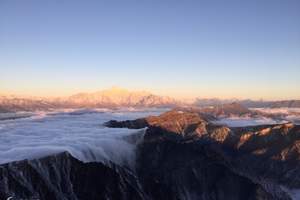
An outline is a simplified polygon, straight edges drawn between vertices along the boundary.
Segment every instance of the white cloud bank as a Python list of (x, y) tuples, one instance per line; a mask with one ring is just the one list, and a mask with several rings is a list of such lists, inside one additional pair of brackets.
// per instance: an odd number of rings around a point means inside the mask
[(219, 124), (224, 124), (230, 127), (243, 127), (250, 126), (263, 125), (280, 124), (289, 122), (286, 120), (276, 120), (271, 118), (261, 117), (252, 118), (250, 117), (231, 117), (229, 118), (223, 118), (214, 122), (214, 123)]
[[(256, 117), (236, 117), (222, 118), (216, 121), (215, 122), (215, 123), (220, 124), (224, 124), (231, 127), (240, 127), (251, 126), (262, 125), (281, 124), (291, 122), (295, 124), (300, 124), (300, 108), (255, 108), (251, 110), (253, 110), (263, 112), (269, 114), (274, 114), (274, 117), (254, 116)], [(276, 118), (276, 115), (280, 115), (278, 116)]]
[[(110, 160), (116, 163), (121, 164), (131, 165), (135, 157), (134, 149), (136, 145), (129, 142), (123, 138), (139, 132), (135, 130), (112, 128), (107, 128), (101, 125), (105, 122), (112, 119), (118, 120), (133, 119), (145, 116), (158, 114), (162, 111), (130, 112), (126, 111), (118, 112), (105, 112), (97, 110), (88, 110), (86, 111), (72, 111), (45, 113), (41, 112), (34, 115), (32, 117), (12, 120), (4, 120), (0, 121), (0, 164), (20, 160), (37, 158), (65, 151), (69, 152), (75, 157), (85, 162), (96, 161), (103, 161)], [(144, 134), (141, 130), (139, 134)]]
[(263, 112), (271, 114), (288, 114), (286, 115), (293, 114), (299, 114), (300, 116), (300, 108), (286, 108), (282, 107), (284, 108), (253, 108), (252, 110), (260, 111)]
[[(125, 109), (121, 111), (97, 110), (64, 110), (53, 112), (23, 113), (17, 114), (20, 118), (13, 116), (13, 120), (6, 120), (11, 117), (7, 114), (1, 119), (0, 115), (0, 164), (20, 160), (37, 158), (65, 151), (69, 152), (75, 157), (85, 162), (110, 160), (119, 164), (131, 165), (135, 158), (136, 145), (123, 138), (139, 133), (142, 137), (143, 131), (125, 129), (111, 128), (107, 128), (101, 125), (105, 122), (113, 119), (120, 120), (134, 119), (146, 116), (159, 114), (166, 110), (151, 110), (141, 111)], [(286, 119), (277, 120), (265, 117), (253, 118), (242, 118), (236, 117), (220, 119), (214, 123), (225, 124), (232, 127), (250, 126), (266, 124), (274, 124), (287, 122), (287, 120), (300, 121), (300, 116), (294, 113), (291, 115), (287, 115)]]

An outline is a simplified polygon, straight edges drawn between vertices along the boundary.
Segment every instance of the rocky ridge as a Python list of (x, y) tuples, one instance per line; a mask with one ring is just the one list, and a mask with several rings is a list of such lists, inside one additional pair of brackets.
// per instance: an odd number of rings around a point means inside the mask
[(181, 104), (181, 102), (172, 98), (165, 96), (160, 96), (152, 94), (147, 92), (139, 91), (129, 91), (121, 88), (113, 87), (113, 88), (106, 90), (96, 92), (92, 93), (81, 93), (73, 95), (68, 97), (62, 98), (37, 98), (15, 97), (10, 97), (0, 96), (0, 113), (3, 112), (31, 111), (37, 111), (41, 110), (45, 111), (53, 109), (62, 108), (108, 108), (113, 109), (123, 107), (148, 108), (146, 107), (168, 107), (168, 108), (177, 106)]
[[(206, 163), (217, 162), (228, 170), (236, 175), (242, 176), (252, 183), (260, 186), (259, 192), (264, 191), (266, 196), (270, 195), (270, 199), (289, 199), (293, 197), (286, 191), (299, 190), (300, 176), (299, 178), (300, 162), (299, 164), (300, 152), (299, 146), (300, 138), (300, 127), (291, 123), (276, 125), (265, 125), (252, 127), (232, 128), (214, 124), (202, 118), (201, 113), (189, 112), (175, 110), (156, 117), (152, 117), (144, 119), (147, 123), (148, 128), (145, 136), (143, 145), (140, 146), (141, 151), (144, 156), (139, 156), (143, 161), (145, 155), (154, 156), (146, 160), (169, 160), (171, 154), (178, 163), (186, 163), (187, 161), (183, 156), (179, 161), (177, 156), (181, 154), (183, 149), (189, 149), (185, 156), (194, 161), (207, 154), (214, 156), (205, 161)], [(170, 151), (159, 159), (161, 152), (165, 152)], [(197, 151), (197, 156), (190, 158), (194, 151)], [(193, 167), (197, 170), (200, 166), (188, 166)], [(149, 181), (155, 176), (152, 174), (148, 181)], [(156, 167), (161, 168), (159, 161)], [(189, 193), (197, 193), (198, 190)], [(259, 199), (258, 195), (253, 199)], [(179, 180), (172, 180), (176, 183)], [(201, 163), (201, 167), (206, 164)], [(169, 169), (164, 172), (170, 172)], [(281, 188), (290, 188), (285, 190)], [(157, 173), (161, 174), (158, 169)], [(184, 166), (181, 170), (185, 170)], [(164, 176), (163, 180), (167, 179)], [(172, 162), (168, 161), (166, 163)]]
[(30, 161), (22, 161), (0, 165), (0, 197), (14, 196), (20, 198), (61, 199), (182, 199), (223, 200), (230, 199), (235, 200), (246, 199), (250, 200), (263, 199), (288, 199), (296, 199), (294, 191), (300, 190), (300, 165), (299, 161), (300, 155), (300, 127), (291, 123), (276, 125), (266, 125), (249, 127), (233, 128), (212, 123), (209, 116), (200, 112), (176, 109), (157, 116), (152, 116), (145, 118), (128, 121), (109, 121), (105, 125), (109, 127), (128, 128), (138, 129), (147, 127), (143, 140), (138, 146), (136, 152), (136, 163), (134, 169), (112, 163), (84, 163), (74, 158), (69, 153), (64, 153)]

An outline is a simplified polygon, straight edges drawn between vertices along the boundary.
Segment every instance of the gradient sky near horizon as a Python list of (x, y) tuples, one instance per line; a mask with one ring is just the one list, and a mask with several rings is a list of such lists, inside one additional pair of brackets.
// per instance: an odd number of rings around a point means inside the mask
[(286, 99), (300, 99), (300, 0), (255, 0), (251, 1), (223, 0), (184, 1), (178, 0), (126, 0), (122, 1), (112, 0), (95, 1), (59, 0), (0, 0), (0, 94), (16, 94), (42, 96), (62, 96), (84, 91), (97, 91), (114, 85), (136, 90), (149, 90), (155, 93), (185, 98), (198, 97)]

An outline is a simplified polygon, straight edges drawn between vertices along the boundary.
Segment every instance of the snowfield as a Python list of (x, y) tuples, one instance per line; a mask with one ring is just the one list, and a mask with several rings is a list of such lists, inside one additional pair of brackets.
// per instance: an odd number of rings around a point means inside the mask
[(38, 112), (24, 118), (16, 118), (9, 120), (0, 120), (0, 164), (26, 159), (38, 158), (57, 153), (67, 151), (80, 160), (85, 162), (98, 161), (104, 162), (108, 161), (112, 161), (121, 165), (131, 166), (135, 158), (134, 150), (135, 148), (135, 141), (129, 139), (130, 136), (137, 134), (142, 137), (144, 130), (135, 130), (112, 128), (103, 127), (103, 123), (112, 119), (121, 120), (134, 119), (151, 115), (157, 115), (164, 111), (160, 110), (148, 110), (144, 111), (124, 110), (119, 111), (93, 110), (88, 110), (63, 110), (56, 112)]

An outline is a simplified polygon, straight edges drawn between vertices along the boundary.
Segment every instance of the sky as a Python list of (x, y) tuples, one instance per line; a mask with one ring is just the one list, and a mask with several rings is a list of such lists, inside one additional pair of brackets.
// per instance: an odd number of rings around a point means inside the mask
[(179, 98), (203, 97), (268, 99), (300, 99), (300, 0), (253, 0), (249, 1), (229, 0), (225, 1), (221, 0), (119, 0), (88, 1), (66, 0), (0, 0), (0, 94), (8, 94), (42, 96), (65, 96), (80, 92), (90, 92), (104, 89), (113, 86), (118, 86), (133, 90), (148, 90), (160, 95), (167, 95)]

